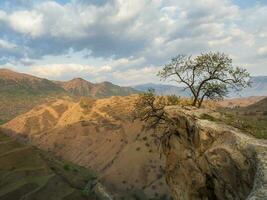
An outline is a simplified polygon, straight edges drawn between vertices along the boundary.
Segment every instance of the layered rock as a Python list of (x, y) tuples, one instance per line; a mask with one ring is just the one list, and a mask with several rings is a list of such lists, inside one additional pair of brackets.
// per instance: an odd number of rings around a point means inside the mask
[(170, 135), (168, 145), (163, 149), (166, 156), (166, 179), (175, 200), (195, 200), (216, 199), (223, 200), (228, 199), (232, 200), (241, 199), (267, 199), (267, 140), (259, 140), (249, 136), (232, 127), (227, 125), (220, 121), (221, 116), (216, 112), (204, 109), (185, 108), (173, 106), (165, 108), (167, 115), (174, 121), (175, 127), (174, 134)]

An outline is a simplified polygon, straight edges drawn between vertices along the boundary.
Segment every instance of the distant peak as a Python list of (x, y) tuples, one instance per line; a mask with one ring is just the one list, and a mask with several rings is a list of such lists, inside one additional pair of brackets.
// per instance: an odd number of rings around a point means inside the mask
[(100, 84), (108, 85), (112, 85), (114, 84), (108, 81), (105, 81)]
[(8, 70), (10, 69), (4, 68), (0, 68), (0, 71)]
[(88, 82), (84, 79), (79, 77), (75, 78), (74, 78), (69, 81), (70, 82)]
[(6, 68), (0, 68), (0, 72), (13, 73), (18, 73), (16, 72)]
[(93, 84), (94, 86), (94, 84), (82, 78), (78, 77), (65, 82), (62, 82), (63, 85), (65, 85), (65, 87), (69, 87), (73, 88), (78, 87), (88, 87), (88, 86), (92, 87)]
[(0, 74), (2, 78), (11, 79), (17, 80), (22, 79), (33, 79), (31, 80), (36, 79), (36, 80), (39, 79), (37, 80), (42, 79), (28, 74), (17, 72), (14, 71), (9, 69), (4, 68), (0, 68)]

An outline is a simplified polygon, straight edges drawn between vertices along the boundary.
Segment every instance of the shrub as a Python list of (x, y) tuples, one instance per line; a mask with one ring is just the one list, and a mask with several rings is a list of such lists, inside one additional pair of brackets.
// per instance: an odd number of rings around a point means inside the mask
[(95, 102), (95, 99), (88, 97), (82, 97), (80, 100), (79, 104), (81, 108), (85, 110), (85, 111), (89, 111), (93, 106)]
[(64, 168), (63, 166), (64, 170), (66, 170), (66, 171), (70, 170), (70, 166), (68, 164), (64, 164)]

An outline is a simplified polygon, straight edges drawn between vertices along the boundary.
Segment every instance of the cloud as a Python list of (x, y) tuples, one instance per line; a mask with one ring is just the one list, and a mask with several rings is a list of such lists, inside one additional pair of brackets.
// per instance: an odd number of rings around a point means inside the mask
[[(49, 77), (53, 76), (60, 77), (82, 72), (93, 79), (93, 74), (99, 77), (101, 65), (108, 71), (102, 71), (101, 78), (109, 78), (118, 82), (128, 82), (123, 78), (128, 75), (128, 81), (132, 82), (131, 78), (147, 80), (146, 75), (138, 74), (138, 70), (148, 75), (143, 69), (151, 68), (155, 69), (167, 62), (172, 57), (179, 53), (192, 54), (209, 51), (222, 51), (231, 55), (236, 63), (242, 65), (248, 63), (252, 72), (259, 71), (259, 56), (261, 56), (261, 63), (267, 63), (267, 58), (264, 58), (267, 35), (267, 13), (267, 6), (257, 4), (247, 8), (242, 8), (228, 0), (190, 0), (186, 1), (178, 0), (137, 0), (133, 1), (119, 0), (107, 0), (95, 1), (73, 0), (63, 4), (52, 0), (41, 1), (23, 0), (16, 0), (17, 4), (10, 3), (0, 7), (0, 33), (0, 37), (10, 45), (16, 45), (16, 48), (2, 49), (6, 62), (18, 63), (24, 65), (31, 65), (34, 73)], [(81, 58), (66, 65), (67, 60), (62, 56), (74, 57), (75, 52), (88, 52)], [(47, 61), (47, 66), (42, 62), (49, 57), (57, 57), (64, 60), (55, 62)], [(91, 58), (102, 59), (100, 64), (85, 62)], [(2, 42), (2, 46), (8, 46)]]
[(51, 64), (41, 65), (31, 66), (31, 69), (28, 71), (37, 76), (43, 77), (47, 77), (52, 78), (52, 79), (61, 77), (67, 74), (77, 75), (82, 76), (80, 75), (87, 76), (96, 76), (101, 73), (109, 72), (112, 70), (111, 66), (106, 65), (98, 67), (87, 65), (78, 64), (74, 64), (70, 63), (71, 64)]
[(7, 20), (11, 27), (11, 28), (20, 33), (27, 34), (31, 35), (32, 37), (36, 37), (41, 35), (43, 32), (43, 27), (42, 23), (43, 19), (43, 16), (35, 11), (30, 11), (32, 12), (26, 11), (19, 11), (10, 15)]
[[(20, 11), (16, 11), (6, 14), (6, 22), (10, 28), (17, 32), (29, 35), (33, 38), (27, 42), (29, 47), (35, 50), (40, 47), (38, 51), (28, 52), (32, 56), (39, 56), (53, 54), (61, 54), (65, 52), (67, 48), (72, 48), (77, 51), (82, 50), (86, 48), (92, 50), (92, 54), (96, 56), (115, 56), (119, 58), (130, 56), (134, 56), (139, 52), (154, 45), (155, 38), (162, 38), (166, 41), (170, 41), (189, 37), (193, 39), (202, 35), (208, 35), (209, 36), (217, 34), (221, 28), (223, 20), (227, 20), (236, 15), (238, 11), (237, 7), (229, 4), (224, 1), (215, 0), (211, 1), (203, 0), (193, 4), (193, 2), (185, 3), (182, 1), (165, 1), (168, 3), (159, 0), (155, 1), (145, 1), (141, 0), (129, 1), (115, 0), (117, 1), (109, 1), (99, 5), (91, 4), (83, 4), (79, 1), (62, 5), (53, 1), (45, 1), (36, 5), (28, 10)], [(220, 8), (215, 13), (213, 7)], [(48, 43), (52, 48), (46, 47)], [(173, 6), (169, 6), (170, 2)]]
[(0, 49), (10, 49), (8, 50), (13, 49), (17, 48), (17, 45), (12, 43), (5, 40), (0, 39)]
[(145, 67), (141, 69), (129, 69), (125, 71), (116, 71), (112, 73), (113, 78), (116, 80), (120, 80), (120, 84), (125, 85), (131, 86), (140, 84), (145, 83), (157, 82), (159, 81), (158, 77), (155, 76), (159, 70), (161, 68), (157, 67)]
[(258, 50), (258, 54), (262, 56), (267, 56), (267, 46), (263, 46), (265, 47), (260, 47)]

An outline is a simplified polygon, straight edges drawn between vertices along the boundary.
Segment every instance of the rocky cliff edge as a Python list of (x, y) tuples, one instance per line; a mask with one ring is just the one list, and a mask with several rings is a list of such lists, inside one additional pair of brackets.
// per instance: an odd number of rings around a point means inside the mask
[(166, 156), (166, 179), (175, 200), (204, 200), (209, 199), (228, 200), (246, 199), (250, 200), (267, 199), (267, 140), (259, 140), (243, 133), (239, 130), (227, 125), (221, 121), (221, 114), (207, 109), (198, 109), (190, 107), (183, 107), (171, 106), (165, 108), (166, 114), (175, 122), (175, 128), (174, 133), (169, 138), (168, 145), (163, 149)]

